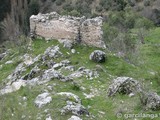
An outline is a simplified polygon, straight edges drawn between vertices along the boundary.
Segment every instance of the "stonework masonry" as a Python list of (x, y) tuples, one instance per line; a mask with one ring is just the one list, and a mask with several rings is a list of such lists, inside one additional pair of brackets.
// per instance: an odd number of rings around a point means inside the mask
[(61, 41), (62, 40), (71, 40), (69, 41), (80, 43), (94, 46), (102, 48), (105, 48), (105, 45), (103, 41), (102, 40), (103, 31), (102, 30), (102, 17), (98, 17), (90, 19), (86, 19), (85, 17), (80, 17), (66, 16), (62, 16), (55, 12), (50, 12), (52, 13), (43, 14), (39, 13), (38, 15), (32, 15), (30, 18), (30, 30), (31, 34), (37, 36), (42, 37), (46, 39), (57, 39)]

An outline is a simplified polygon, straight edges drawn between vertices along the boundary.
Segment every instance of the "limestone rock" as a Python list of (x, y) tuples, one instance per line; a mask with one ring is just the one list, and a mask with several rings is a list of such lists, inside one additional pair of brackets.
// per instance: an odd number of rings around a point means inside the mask
[(67, 101), (66, 102), (67, 105), (62, 108), (61, 113), (61, 114), (65, 114), (70, 112), (75, 115), (79, 115), (77, 116), (84, 114), (89, 115), (89, 113), (87, 109), (82, 105), (81, 104), (81, 99), (76, 95), (72, 93), (68, 92), (62, 92), (57, 94), (60, 95), (64, 96), (64, 95), (68, 98), (70, 99)]
[(71, 49), (71, 53), (74, 54), (76, 53), (76, 50), (75, 49)]
[(104, 52), (100, 50), (96, 50), (92, 52), (89, 57), (90, 59), (91, 60), (97, 63), (100, 63), (105, 62), (106, 58), (105, 56), (105, 52)]
[(56, 58), (62, 55), (62, 53), (58, 50), (60, 49), (59, 46), (54, 46), (47, 48), (44, 54), (44, 56), (47, 56), (51, 58)]
[(52, 79), (56, 79), (60, 80), (64, 82), (72, 80), (70, 77), (67, 77), (63, 75), (58, 71), (52, 68), (51, 69), (45, 70), (44, 74), (42, 76), (41, 80), (42, 82), (46, 81), (46, 82), (51, 80)]
[(127, 94), (141, 92), (142, 90), (142, 89), (138, 81), (134, 80), (133, 78), (125, 77), (119, 77), (115, 79), (114, 78), (113, 82), (109, 87), (108, 92), (108, 96), (114, 96), (116, 93)]
[(85, 69), (85, 67), (82, 67), (78, 68), (78, 70), (69, 75), (69, 77), (74, 78), (79, 78), (84, 76), (88, 79), (98, 78), (99, 77), (99, 73), (98, 75), (97, 71), (94, 71), (89, 69)]
[(69, 112), (73, 113), (72, 114), (80, 116), (81, 115), (86, 114), (84, 115), (89, 115), (89, 113), (87, 109), (82, 105), (81, 104), (69, 101), (67, 101), (67, 105), (62, 108), (61, 113), (61, 114), (65, 114)]
[(26, 69), (24, 63), (23, 62), (19, 64), (16, 68), (13, 73), (8, 76), (7, 79), (12, 80), (10, 81), (15, 81), (21, 78), (21, 76), (22, 72), (26, 71)]
[(73, 42), (70, 40), (66, 39), (62, 39), (58, 41), (62, 41), (61, 42), (63, 45), (63, 47), (70, 49), (74, 48), (73, 47)]
[(41, 70), (36, 66), (29, 72), (31, 73), (29, 73), (23, 77), (21, 77), (25, 80), (30, 80), (36, 77), (37, 76), (39, 76)]
[(140, 99), (142, 104), (146, 107), (146, 109), (156, 110), (160, 110), (160, 97), (157, 93), (151, 92), (146, 93), (148, 92), (146, 92), (142, 92), (144, 93), (141, 93)]
[(5, 63), (6, 64), (12, 64), (13, 62), (14, 61), (10, 60)]
[(60, 95), (64, 96), (64, 95), (70, 98), (74, 98), (77, 103), (81, 103), (81, 102), (80, 98), (76, 95), (72, 93), (68, 92), (61, 92), (56, 94)]
[(71, 116), (72, 117), (67, 120), (83, 120), (77, 116), (73, 116), (75, 115)]
[(49, 93), (45, 92), (46, 93), (39, 94), (36, 98), (34, 102), (36, 105), (36, 106), (40, 108), (45, 105), (51, 102), (52, 100), (52, 98)]
[(66, 66), (65, 69), (70, 71), (74, 71), (75, 69), (75, 67), (73, 66)]
[(8, 85), (4, 87), (4, 88), (0, 90), (0, 95), (1, 95), (13, 92), (19, 90), (23, 85), (23, 87), (26, 86), (26, 81), (22, 80), (17, 80), (19, 81), (16, 81), (12, 83), (9, 82)]

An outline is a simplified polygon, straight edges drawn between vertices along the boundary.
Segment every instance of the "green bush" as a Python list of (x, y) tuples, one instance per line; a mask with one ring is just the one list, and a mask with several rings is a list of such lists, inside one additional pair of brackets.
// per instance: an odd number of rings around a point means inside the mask
[(153, 22), (146, 18), (138, 18), (135, 23), (135, 26), (133, 27), (138, 28), (144, 28), (148, 30), (149, 29), (153, 27), (154, 26)]
[(32, 0), (29, 5), (28, 8), (28, 14), (29, 16), (38, 14), (40, 9), (40, 6), (37, 0)]
[(104, 9), (109, 10), (124, 10), (124, 8), (125, 8), (127, 4), (125, 0), (101, 0), (100, 3), (100, 4)]
[(55, 2), (57, 6), (63, 5), (62, 4), (63, 2), (64, 4), (65, 0), (56, 0), (56, 2)]
[(11, 7), (10, 0), (0, 0), (0, 21), (1, 21), (6, 17), (7, 13), (9, 13), (11, 11)]
[(63, 9), (69, 12), (70, 12), (75, 8), (70, 4), (72, 3), (67, 3), (63, 5)]
[(70, 13), (69, 11), (69, 15), (74, 16), (80, 16), (80, 13), (76, 10), (72, 10)]

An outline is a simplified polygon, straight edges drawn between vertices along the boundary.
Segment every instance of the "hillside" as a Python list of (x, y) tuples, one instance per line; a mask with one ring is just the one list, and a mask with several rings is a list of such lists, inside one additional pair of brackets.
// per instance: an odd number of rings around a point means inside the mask
[(160, 15), (160, 0), (4, 0), (0, 0), (0, 91), (0, 120), (151, 120), (159, 120), (160, 114), (160, 91), (159, 87), (160, 83)]
[[(96, 63), (90, 60), (89, 61), (89, 56), (93, 51), (99, 49), (93, 47), (77, 45), (75, 47), (74, 45), (75, 53), (69, 49), (64, 47), (55, 40), (47, 42), (45, 40), (37, 39), (32, 42), (33, 43), (29, 43), (27, 39), (27, 43), (23, 46), (9, 50), (5, 58), (0, 61), (1, 67), (1, 74), (0, 78), (1, 88), (1, 93), (2, 94), (4, 87), (7, 92), (6, 85), (12, 86), (12, 90), (16, 91), (2, 95), (1, 95), (0, 100), (1, 105), (0, 110), (0, 119), (4, 120), (15, 120), (19, 119), (30, 120), (42, 120), (51, 118), (54, 120), (66, 120), (70, 118), (74, 114), (69, 111), (62, 114), (62, 108), (66, 105), (66, 101), (77, 102), (77, 96), (81, 99), (81, 103), (83, 107), (87, 110), (87, 112), (83, 111), (79, 117), (84, 120), (91, 120), (89, 119), (102, 120), (129, 119), (128, 118), (130, 114), (138, 114), (142, 113), (151, 115), (160, 113), (157, 110), (145, 109), (146, 106), (142, 104), (139, 98), (138, 93), (131, 97), (127, 96), (129, 95), (117, 94), (112, 97), (108, 97), (109, 84), (110, 86), (114, 79), (118, 77), (130, 77), (141, 83), (146, 91), (152, 91), (156, 92), (160, 95), (159, 87), (159, 83), (160, 75), (159, 70), (160, 66), (159, 59), (160, 52), (159, 47), (159, 35), (160, 29), (158, 28), (150, 31), (145, 40), (145, 44), (140, 45), (140, 51), (137, 65), (130, 64), (123, 59), (118, 57), (113, 53), (107, 50), (103, 50), (106, 54), (107, 59), (105, 63)], [(48, 77), (51, 77), (50, 81), (46, 76), (44, 81), (34, 81), (33, 79), (44, 75), (43, 72), (49, 72), (51, 69), (57, 73), (57, 74), (67, 76), (74, 74), (72, 81), (66, 78), (65, 80), (58, 77), (51, 78), (52, 74), (48, 74)], [(49, 94), (46, 99), (52, 99), (48, 104), (41, 104), (45, 101), (41, 97), (42, 103), (35, 103), (36, 97), (43, 93)], [(58, 44), (59, 48), (57, 56), (53, 58), (48, 57), (44, 59), (43, 57), (49, 49), (56, 49)], [(19, 78), (24, 78), (23, 82), (27, 82), (26, 86), (19, 81), (20, 80), (14, 79), (15, 74)], [(56, 66), (50, 69), (51, 61), (55, 62)], [(67, 65), (61, 67), (60, 63), (65, 60), (70, 62), (63, 62)], [(149, 119), (154, 116), (149, 116), (145, 118), (141, 117), (137, 119)], [(91, 75), (85, 72), (82, 72), (82, 75), (78, 76), (83, 70), (86, 71), (91, 72)], [(16, 74), (16, 72), (15, 68), (20, 70), (21, 72)], [(71, 94), (67, 97), (64, 92)], [(39, 70), (36, 72), (32, 74), (33, 70)], [(6, 77), (11, 74), (13, 77)], [(156, 115), (154, 119), (159, 119)], [(23, 63), (24, 65), (22, 68), (20, 67)], [(121, 116), (116, 116), (118, 114), (123, 115)], [(29, 47), (25, 46), (28, 44)], [(17, 68), (15, 67), (20, 66)]]

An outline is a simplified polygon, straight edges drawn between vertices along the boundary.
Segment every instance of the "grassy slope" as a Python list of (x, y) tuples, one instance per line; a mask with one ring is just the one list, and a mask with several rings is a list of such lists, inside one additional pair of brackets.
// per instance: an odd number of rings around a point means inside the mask
[[(158, 113), (151, 111), (144, 111), (137, 96), (130, 98), (127, 96), (118, 95), (113, 98), (107, 98), (107, 89), (113, 78), (112, 76), (127, 76), (132, 77), (140, 81), (145, 83), (147, 88), (157, 91), (160, 95), (160, 91), (158, 88), (160, 84), (160, 74), (159, 70), (160, 66), (160, 39), (159, 41), (160, 35), (160, 28), (151, 31), (146, 38), (146, 44), (142, 45), (140, 51), (141, 49), (140, 58), (140, 65), (136, 66), (129, 64), (122, 59), (115, 56), (111, 53), (107, 52), (107, 63), (99, 64), (103, 70), (99, 70), (100, 77), (96, 79), (90, 80), (83, 78), (76, 79), (74, 80), (77, 84), (86, 88), (86, 90), (75, 89), (75, 86), (70, 82), (63, 83), (57, 80), (49, 81), (48, 85), (56, 84), (51, 91), (53, 100), (50, 104), (40, 109), (36, 108), (34, 104), (34, 100), (38, 94), (42, 93), (46, 89), (46, 85), (42, 85), (34, 87), (29, 87), (29, 86), (22, 88), (18, 91), (13, 93), (2, 96), (0, 96), (0, 120), (18, 120), (22, 119), (27, 120), (35, 120), (39, 112), (43, 116), (42, 119), (45, 119), (46, 113), (43, 111), (47, 108), (49, 108), (49, 112), (51, 115), (53, 120), (67, 120), (71, 115), (69, 114), (64, 116), (59, 114), (60, 109), (65, 105), (65, 101), (63, 97), (55, 95), (55, 93), (60, 92), (66, 91), (67, 92), (71, 92), (79, 96), (82, 100), (83, 105), (89, 108), (89, 112), (94, 116), (92, 119), (99, 120), (117, 120), (116, 114), (117, 112), (128, 113)], [(91, 52), (98, 48), (77, 45), (75, 48), (80, 54), (76, 54), (68, 55), (67, 52), (71, 52), (69, 50), (64, 48), (60, 44), (61, 51), (63, 52), (64, 56), (60, 58), (56, 59), (57, 62), (65, 59), (69, 59), (76, 68), (83, 66), (87, 68), (95, 69), (97, 64), (90, 61), (88, 57)], [(56, 45), (59, 43), (56, 41), (51, 41), (47, 43), (43, 40), (35, 40), (32, 45), (33, 49), (31, 53), (35, 56), (39, 54), (44, 52), (46, 48), (52, 45)], [(1, 74), (0, 79), (1, 83), (5, 81), (1, 81), (8, 76), (14, 69), (20, 61), (16, 59), (13, 65), (5, 65), (0, 71)], [(85, 99), (83, 92), (90, 94), (92, 87), (97, 91), (99, 95), (91, 99)], [(2, 64), (12, 58), (8, 57), (0, 62)], [(26, 102), (22, 100), (23, 95), (27, 97), (27, 101)], [(91, 119), (85, 116), (81, 116), (85, 120)], [(106, 112), (105, 114), (98, 112), (100, 111)], [(25, 118), (22, 118), (22, 115), (25, 115)], [(13, 57), (17, 58), (18, 54)], [(151, 81), (154, 84), (150, 84)], [(148, 120), (148, 118), (142, 120)]]

